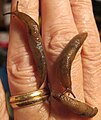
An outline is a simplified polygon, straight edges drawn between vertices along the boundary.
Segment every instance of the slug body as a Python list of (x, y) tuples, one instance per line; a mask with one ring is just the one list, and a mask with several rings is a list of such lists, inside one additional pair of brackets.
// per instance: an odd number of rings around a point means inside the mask
[(57, 78), (59, 79), (63, 86), (66, 90), (66, 92), (70, 93), (75, 97), (73, 93), (72, 94), (71, 82), (71, 78), (70, 74), (71, 70), (71, 66), (77, 52), (83, 43), (87, 36), (87, 33), (82, 33), (80, 34), (79, 34), (74, 37), (73, 38), (66, 46), (60, 54), (56, 60), (55, 64), (54, 67), (55, 65), (55, 70)]
[(16, 16), (24, 23), (28, 30), (28, 36), (29, 34), (28, 39), (29, 46), (32, 52), (32, 53), (35, 63), (37, 70), (38, 75), (40, 79), (40, 82), (38, 86), (40, 89), (40, 87), (47, 78), (47, 66), (44, 52), (41, 40), (40, 32), (38, 31), (40, 31), (38, 25), (31, 17), (26, 14), (22, 12), (19, 12), (18, 9), (18, 3), (17, 1), (16, 10), (15, 12), (12, 12), (4, 14), (4, 15), (9, 14), (14, 14)]
[(61, 95), (57, 94), (54, 94), (53, 97), (58, 101), (62, 103), (66, 106), (67, 106), (70, 111), (79, 115), (83, 117), (92, 117), (96, 115), (98, 111), (98, 109), (96, 108), (97, 107), (93, 108), (87, 104), (77, 100), (69, 97), (64, 94), (63, 95), (59, 94)]
[[(74, 37), (73, 38), (66, 46), (60, 54), (56, 61), (55, 66), (56, 75), (62, 84), (65, 89), (66, 89), (64, 93), (54, 93), (53, 91), (52, 95), (54, 99), (55, 97), (55, 99), (63, 104), (68, 107), (68, 109), (75, 113), (84, 117), (92, 117), (96, 115), (98, 111), (97, 107), (93, 108), (87, 104), (79, 101), (70, 97), (69, 96), (70, 92), (75, 98), (75, 96), (72, 91), (71, 82), (71, 76), (70, 74), (71, 70), (71, 66), (77, 52), (83, 43), (87, 36), (87, 33), (82, 33), (80, 34), (79, 34)], [(65, 92), (69, 93), (67, 97), (65, 93)]]

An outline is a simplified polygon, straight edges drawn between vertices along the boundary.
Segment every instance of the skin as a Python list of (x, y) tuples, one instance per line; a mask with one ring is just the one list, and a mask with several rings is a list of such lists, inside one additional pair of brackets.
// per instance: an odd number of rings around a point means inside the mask
[[(101, 89), (100, 85), (101, 71), (101, 46), (97, 28), (93, 17), (91, 5), (91, 0), (74, 1), (76, 0), (63, 0), (59, 2), (56, 0), (41, 0), (42, 16), (42, 41), (45, 48), (48, 66), (48, 70), (49, 80), (53, 89), (56, 90), (62, 90), (57, 83), (58, 80), (56, 80), (53, 71), (53, 64), (57, 57), (63, 49), (66, 44), (79, 32), (88, 31), (88, 36), (82, 48), (82, 52), (79, 50), (72, 65), (71, 71), (72, 87), (74, 93), (78, 100), (85, 101), (93, 106), (97, 106), (99, 110), (98, 114), (90, 120), (99, 120), (101, 117)], [(8, 76), (11, 93), (13, 95), (19, 94), (21, 93), (25, 93), (29, 91), (37, 90), (37, 79), (35, 76), (35, 66), (32, 60), (33, 59), (32, 54), (29, 49), (28, 45), (25, 41), (27, 40), (26, 31), (22, 23), (15, 18), (11, 20), (10, 37), (10, 41), (9, 45), (7, 65), (8, 65)], [(24, 119), (25, 120), (45, 120), (43, 119), (56, 120), (86, 120), (86, 118), (82, 118), (70, 112), (62, 105), (58, 104), (58, 102), (52, 99), (50, 104), (42, 103), (37, 105), (22, 109), (14, 110), (14, 115), (16, 120)], [(19, 10), (29, 15), (36, 21), (38, 20), (38, 0), (33, 0), (29, 2), (29, 0), (24, 1), (20, 0), (19, 6)], [(12, 11), (16, 10), (16, 0), (12, 0)], [(6, 110), (3, 107), (2, 110)]]

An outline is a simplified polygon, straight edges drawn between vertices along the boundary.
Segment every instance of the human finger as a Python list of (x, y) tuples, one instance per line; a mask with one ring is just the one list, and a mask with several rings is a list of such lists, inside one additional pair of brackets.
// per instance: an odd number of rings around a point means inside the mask
[[(34, 69), (33, 62), (32, 58), (31, 53), (27, 44), (27, 40), (26, 29), (23, 25), (22, 22), (15, 17), (12, 17), (11, 21), (10, 30), (10, 39), (8, 51), (8, 57), (7, 61), (8, 75), (9, 82), (11, 93), (12, 95), (27, 92), (25, 91), (30, 91), (34, 89), (35, 87), (35, 81)], [(38, 20), (38, 0), (36, 0), (29, 2), (29, 0), (26, 1), (20, 0), (18, 6), (19, 11), (21, 11), (31, 16), (33, 19)], [(14, 0), (12, 2), (12, 11), (15, 11), (17, 2), (18, 1)], [(27, 8), (27, 9), (24, 8), (28, 7)]]
[(100, 99), (101, 99), (99, 96), (101, 96), (101, 89), (99, 85), (100, 81), (101, 73), (101, 45), (99, 35), (95, 21), (93, 13), (92, 5), (91, 0), (83, 0), (81, 1), (71, 0), (71, 4), (74, 17), (77, 27), (79, 32), (86, 31), (88, 32), (88, 37), (83, 47), (82, 56), (83, 69), (84, 77), (84, 84), (85, 98), (86, 102), (87, 102), (93, 105), (94, 106), (98, 106), (99, 111), (97, 115), (95, 116), (94, 120), (96, 120), (100, 119), (101, 115), (101, 103)]
[[(57, 81), (55, 76), (54, 76), (53, 67), (55, 61), (57, 57), (61, 52), (66, 45), (70, 40), (73, 37), (78, 33), (73, 17), (69, 0), (58, 1), (58, 0), (43, 0), (41, 1), (42, 15), (42, 37), (45, 47), (47, 58), (48, 65), (49, 79), (52, 87), (56, 90), (60, 90), (61, 89), (57, 87), (60, 85), (57, 85), (58, 81)], [(72, 76), (73, 88), (76, 94), (82, 99), (83, 97), (82, 78), (82, 72), (81, 59), (79, 54), (76, 58), (72, 68)], [(78, 94), (78, 88), (79, 89), (81, 89), (81, 94)], [(53, 75), (54, 77), (53, 79)], [(78, 84), (79, 82), (79, 86)], [(77, 71), (79, 72), (76, 72)]]
[[(10, 88), (11, 94), (11, 98), (16, 95), (21, 95), (25, 93), (26, 94), (29, 92), (37, 90), (37, 80), (35, 76), (35, 68), (31, 51), (30, 50), (28, 44), (28, 37), (26, 33), (27, 33), (25, 26), (24, 26), (22, 21), (20, 20), (15, 16), (13, 18), (13, 15), (11, 19), (10, 32), (10, 38), (8, 52), (7, 66), (8, 72), (8, 77)], [(38, 107), (33, 105), (34, 106), (26, 107), (23, 109), (15, 109), (14, 107), (14, 119), (18, 120), (22, 119), (26, 120), (31, 119), (29, 120), (33, 119), (32, 115), (32, 113), (35, 119), (39, 119), (43, 116), (42, 115), (41, 111), (37, 117), (37, 114), (40, 108), (40, 112), (42, 104), (38, 104)], [(36, 21), (38, 21), (38, 0), (25, 0), (27, 1), (20, 0), (18, 4), (18, 10), (24, 13), (25, 13), (31, 17)], [(12, 2), (12, 11), (15, 11), (17, 2), (18, 1), (14, 0)], [(27, 102), (28, 104), (28, 101)]]
[[(69, 0), (57, 1), (59, 0), (42, 0), (41, 3), (41, 7), (42, 11), (41, 16), (42, 14), (42, 38), (46, 52), (47, 61), (48, 65), (48, 74), (49, 82), (51, 90), (59, 92), (63, 92), (62, 89), (63, 87), (57, 78), (57, 77), (54, 72), (54, 68), (55, 62), (57, 58), (63, 49), (68, 43), (78, 32), (73, 17)], [(76, 97), (78, 97), (79, 100), (83, 100), (84, 95), (83, 90), (83, 86), (82, 67), (80, 54), (80, 51), (79, 51), (73, 63), (72, 68), (71, 76), (72, 82), (72, 86), (73, 90), (72, 90)], [(62, 110), (63, 106), (60, 107), (57, 103), (52, 101), (53, 114), (59, 114), (61, 120), (62, 118), (63, 120), (63, 116), (65, 116), (65, 118), (69, 118), (67, 111), (68, 110), (63, 109)], [(74, 119), (80, 119), (75, 117)], [(70, 116), (71, 118), (71, 114), (69, 114)], [(80, 90), (81, 92), (78, 91)], [(56, 106), (58, 107), (55, 107)]]

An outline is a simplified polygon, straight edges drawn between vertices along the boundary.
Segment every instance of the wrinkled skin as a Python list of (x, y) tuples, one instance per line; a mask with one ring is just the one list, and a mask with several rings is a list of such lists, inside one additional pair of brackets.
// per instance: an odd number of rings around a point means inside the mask
[[(46, 53), (48, 67), (49, 81), (52, 89), (56, 91), (61, 91), (61, 86), (53, 72), (53, 66), (54, 62), (59, 54), (72, 37), (76, 35), (79, 32), (87, 31), (89, 35), (82, 48), (77, 54), (72, 66), (72, 83), (73, 91), (78, 99), (87, 103), (93, 106), (97, 106), (99, 110), (98, 114), (93, 118), (89, 120), (100, 120), (101, 116), (101, 89), (100, 85), (101, 73), (101, 45), (99, 36), (93, 16), (91, 4), (91, 0), (64, 0), (60, 1), (56, 0), (41, 0), (42, 22), (42, 37), (44, 46)], [(13, 95), (24, 93), (30, 91), (37, 89), (37, 77), (35, 77), (35, 67), (33, 63), (32, 55), (29, 49), (28, 45), (26, 41), (27, 39), (25, 27), (23, 25), (15, 16), (11, 21), (10, 34), (10, 40), (8, 52), (7, 66), (8, 72), (8, 76), (11, 93)], [(15, 120), (87, 120), (70, 112), (63, 106), (53, 99), (51, 98), (49, 104), (44, 103), (18, 110), (14, 110), (14, 116)], [(38, 0), (30, 0), (22, 1), (24, 0), (19, 0), (19, 10), (29, 15), (38, 22)], [(0, 120), (8, 120), (8, 116), (5, 105), (5, 101), (3, 89), (0, 82)], [(12, 0), (12, 9), (14, 12), (16, 4), (16, 0)], [(3, 103), (3, 107), (1, 103)]]

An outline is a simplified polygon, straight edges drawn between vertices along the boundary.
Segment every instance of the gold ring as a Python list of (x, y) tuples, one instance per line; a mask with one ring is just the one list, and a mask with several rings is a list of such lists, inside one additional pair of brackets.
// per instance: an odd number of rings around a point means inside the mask
[(48, 89), (40, 89), (42, 90), (33, 91), (19, 95), (14, 96), (10, 97), (10, 103), (13, 108), (20, 108), (29, 106), (34, 105), (40, 103), (44, 101), (48, 98), (50, 94)]

